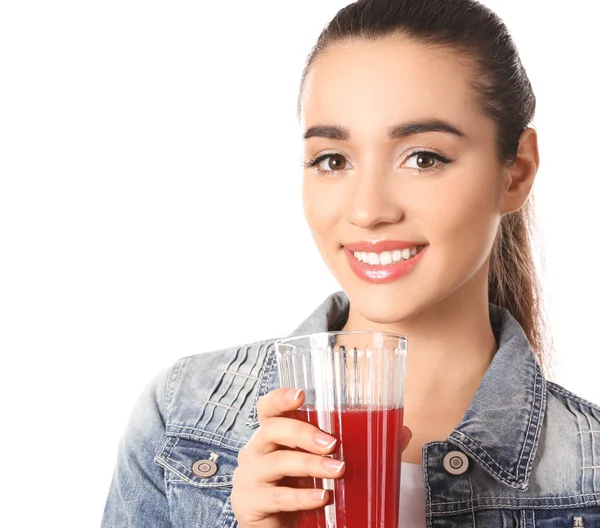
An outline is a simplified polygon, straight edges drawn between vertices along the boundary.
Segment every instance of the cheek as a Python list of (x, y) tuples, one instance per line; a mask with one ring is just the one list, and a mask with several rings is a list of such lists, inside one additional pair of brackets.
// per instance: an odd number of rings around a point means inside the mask
[(335, 235), (336, 233), (332, 228), (336, 225), (339, 217), (340, 206), (338, 193), (333, 193), (328, 191), (327, 186), (320, 185), (316, 183), (309, 177), (304, 177), (302, 193), (302, 199), (304, 212), (307, 223), (317, 243), (321, 240), (326, 239), (328, 235)]
[(460, 260), (460, 254), (473, 258), (479, 253), (487, 254), (494, 239), (499, 219), (498, 206), (498, 193), (496, 183), (496, 174), (485, 174), (479, 173), (472, 175), (463, 174), (462, 178), (456, 180), (450, 188), (440, 188), (436, 195), (429, 197), (429, 207), (424, 208), (423, 214), (428, 218), (427, 232), (430, 233), (432, 244), (451, 252)]

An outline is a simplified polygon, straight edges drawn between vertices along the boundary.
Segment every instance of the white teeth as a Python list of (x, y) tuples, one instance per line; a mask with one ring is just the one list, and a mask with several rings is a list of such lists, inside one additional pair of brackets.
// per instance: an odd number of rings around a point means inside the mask
[(415, 256), (418, 252), (417, 246), (412, 248), (407, 248), (402, 250), (386, 251), (381, 253), (353, 251), (353, 253), (355, 258), (360, 261), (372, 265), (379, 265), (383, 266), (399, 262), (402, 260), (407, 260)]
[(392, 253), (388, 251), (381, 253), (380, 257), (380, 261), (381, 265), (387, 265), (392, 263)]
[(368, 253), (368, 263), (371, 265), (379, 265), (380, 263), (380, 259), (378, 254), (373, 252), (369, 252), (371, 253)]

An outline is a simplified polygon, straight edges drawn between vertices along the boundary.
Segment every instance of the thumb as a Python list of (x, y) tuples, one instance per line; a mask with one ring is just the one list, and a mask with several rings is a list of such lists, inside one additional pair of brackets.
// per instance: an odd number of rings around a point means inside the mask
[(412, 432), (407, 426), (403, 426), (402, 439), (402, 452), (404, 451), (410, 442), (410, 441), (412, 437)]

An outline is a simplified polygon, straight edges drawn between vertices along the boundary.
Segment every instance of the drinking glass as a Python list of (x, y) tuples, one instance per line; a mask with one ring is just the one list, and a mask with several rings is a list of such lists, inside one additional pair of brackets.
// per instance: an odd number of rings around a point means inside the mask
[(336, 450), (329, 457), (345, 461), (346, 469), (344, 475), (337, 479), (293, 478), (295, 487), (329, 489), (330, 502), (323, 508), (298, 513), (298, 528), (397, 528), (399, 515), (402, 437), (407, 339), (399, 334), (371, 331), (337, 331), (298, 335), (276, 341), (275, 347), (281, 385), (286, 388), (299, 388), (305, 392), (305, 402), (294, 414), (296, 418), (312, 424), (337, 438)]

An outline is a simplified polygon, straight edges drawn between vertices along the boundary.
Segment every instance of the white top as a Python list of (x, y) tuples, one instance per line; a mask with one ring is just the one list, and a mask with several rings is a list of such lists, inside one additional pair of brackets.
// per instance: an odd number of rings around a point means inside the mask
[(401, 467), (401, 482), (399, 528), (426, 528), (426, 512), (425, 485), (422, 466), (418, 464), (414, 464), (402, 462)]

